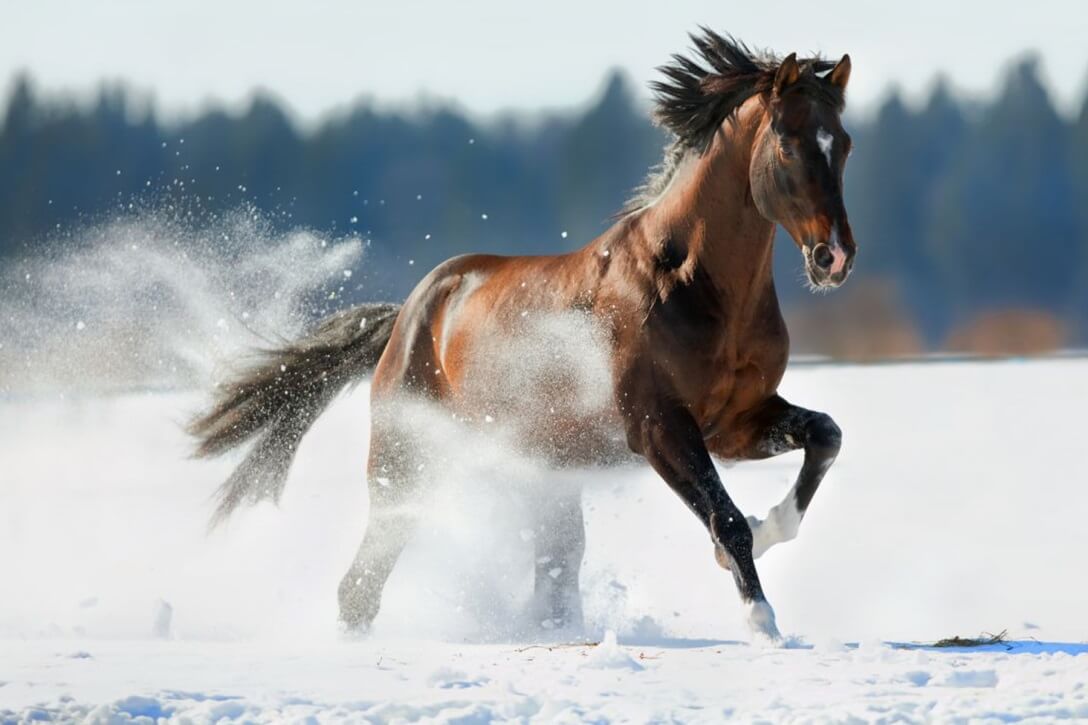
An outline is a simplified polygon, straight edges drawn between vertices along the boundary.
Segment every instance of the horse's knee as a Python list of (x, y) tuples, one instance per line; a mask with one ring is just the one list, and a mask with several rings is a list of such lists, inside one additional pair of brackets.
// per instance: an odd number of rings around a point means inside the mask
[(730, 555), (735, 557), (738, 552), (751, 552), (753, 544), (753, 535), (751, 527), (746, 518), (737, 512), (711, 514), (710, 521), (710, 530), (715, 544), (726, 550)]
[(842, 431), (829, 415), (821, 413), (815, 416), (806, 427), (806, 452), (822, 461), (830, 462), (836, 458), (840, 450), (842, 441)]

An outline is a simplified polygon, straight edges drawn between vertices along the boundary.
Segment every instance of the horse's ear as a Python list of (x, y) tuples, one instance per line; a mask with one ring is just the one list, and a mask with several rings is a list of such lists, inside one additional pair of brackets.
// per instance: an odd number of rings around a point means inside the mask
[(827, 76), (829, 82), (840, 89), (845, 90), (850, 77), (852, 65), (849, 54), (845, 54), (835, 67), (831, 70)]
[(784, 90), (797, 81), (800, 76), (800, 69), (796, 57), (796, 53), (791, 53), (782, 61), (776, 73), (774, 84), (774, 91), (776, 95), (780, 95)]

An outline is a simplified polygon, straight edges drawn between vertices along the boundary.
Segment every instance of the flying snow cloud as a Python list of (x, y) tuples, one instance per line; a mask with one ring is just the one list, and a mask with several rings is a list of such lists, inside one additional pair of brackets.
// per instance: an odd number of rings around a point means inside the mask
[(217, 365), (234, 361), (256, 348), (277, 344), (295, 335), (315, 315), (336, 307), (353, 268), (363, 254), (360, 238), (328, 238), (306, 231), (276, 232), (253, 210), (240, 210), (206, 226), (183, 223), (157, 210), (136, 212), (90, 226), (78, 232), (75, 241), (8, 265), (0, 274), (0, 293), (8, 303), (0, 319), (0, 393), (49, 388), (79, 391), (156, 386), (168, 387), (206, 385)]

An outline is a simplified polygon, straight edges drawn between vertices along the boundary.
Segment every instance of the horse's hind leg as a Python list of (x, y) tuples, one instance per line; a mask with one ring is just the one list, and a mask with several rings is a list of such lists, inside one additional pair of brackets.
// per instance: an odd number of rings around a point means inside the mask
[(775, 544), (791, 540), (797, 535), (800, 523), (815, 493), (828, 470), (837, 457), (841, 443), (841, 431), (829, 415), (794, 406), (777, 396), (769, 401), (754, 419), (754, 425), (758, 426), (752, 447), (744, 457), (749, 458), (765, 458), (801, 448), (805, 451), (804, 462), (795, 483), (783, 500), (772, 508), (763, 520), (748, 516), (753, 535), (753, 557), (759, 557)]
[(536, 505), (535, 548), (535, 565), (534, 612), (540, 625), (546, 629), (569, 628), (580, 629), (583, 623), (579, 580), (580, 570), (585, 548), (585, 532), (579, 487), (570, 490), (548, 491)]
[[(351, 630), (366, 630), (378, 613), (384, 586), (396, 562), (412, 535), (420, 514), (416, 494), (419, 488), (417, 474), (412, 465), (407, 446), (383, 444), (382, 436), (376, 431), (372, 436), (368, 483), (370, 499), (368, 521), (364, 537), (351, 566), (339, 585), (340, 620)], [(383, 452), (384, 448), (396, 453), (391, 455)]]

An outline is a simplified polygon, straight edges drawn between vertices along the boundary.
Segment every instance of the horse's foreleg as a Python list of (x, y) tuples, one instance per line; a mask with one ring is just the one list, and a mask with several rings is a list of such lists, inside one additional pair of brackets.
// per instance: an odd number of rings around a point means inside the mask
[(767, 602), (756, 570), (752, 553), (753, 537), (749, 524), (726, 492), (711, 459), (699, 427), (688, 410), (681, 406), (663, 403), (662, 407), (635, 409), (629, 413), (628, 438), (632, 448), (646, 457), (653, 467), (707, 527), (719, 556), (726, 560), (742, 600), (748, 608), (748, 623), (753, 632), (775, 640), (780, 639), (772, 609)]
[(579, 587), (579, 575), (585, 548), (585, 530), (579, 489), (571, 491), (550, 491), (536, 504), (535, 549), (535, 583), (534, 596), (539, 624), (547, 629), (571, 627), (576, 629), (582, 626), (582, 611)]
[(841, 431), (829, 415), (794, 406), (776, 395), (754, 419), (758, 429), (748, 458), (765, 458), (801, 448), (805, 451), (804, 462), (795, 483), (783, 500), (771, 508), (764, 520), (748, 517), (753, 533), (753, 556), (759, 557), (775, 544), (791, 540), (797, 535), (799, 526), (814, 495), (826, 473), (838, 455), (841, 443)]

